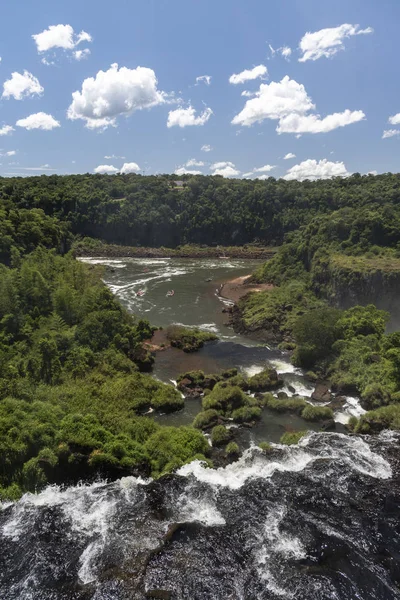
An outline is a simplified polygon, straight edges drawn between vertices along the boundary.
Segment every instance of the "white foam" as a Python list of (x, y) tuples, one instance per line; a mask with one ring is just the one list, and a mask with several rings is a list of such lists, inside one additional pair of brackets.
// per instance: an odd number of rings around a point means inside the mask
[(245, 374), (247, 377), (251, 377), (260, 373), (265, 369), (265, 366), (255, 365), (251, 365), (253, 366), (245, 367), (242, 369)]
[(349, 421), (351, 417), (361, 418), (360, 417), (367, 412), (362, 408), (359, 398), (351, 397), (346, 397), (346, 404), (339, 411), (334, 414), (334, 420), (339, 423), (346, 425)]
[(290, 361), (288, 361), (281, 359), (274, 359), (269, 361), (269, 362), (276, 370), (279, 374), (292, 373), (300, 373), (301, 375), (301, 370), (297, 369)]
[[(281, 448), (284, 454), (278, 459), (273, 459), (266, 456), (255, 446), (245, 451), (239, 460), (223, 468), (213, 469), (206, 468), (203, 462), (197, 460), (180, 468), (178, 474), (184, 476), (193, 476), (198, 480), (213, 486), (219, 486), (234, 489), (240, 489), (247, 480), (259, 478), (266, 479), (271, 478), (275, 472), (301, 472), (315, 461), (321, 458), (345, 462), (353, 469), (371, 477), (379, 479), (389, 479), (393, 474), (389, 463), (381, 456), (371, 451), (370, 447), (360, 437), (334, 433), (309, 433), (301, 439), (297, 445), (289, 446), (274, 445)], [(316, 477), (320, 476), (317, 472)]]

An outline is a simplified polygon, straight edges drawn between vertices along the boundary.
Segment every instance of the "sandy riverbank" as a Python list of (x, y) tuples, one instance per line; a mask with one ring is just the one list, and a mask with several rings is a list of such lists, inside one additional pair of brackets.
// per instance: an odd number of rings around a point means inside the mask
[(247, 275), (230, 280), (222, 285), (219, 292), (220, 296), (229, 300), (230, 300), (236, 304), (244, 296), (251, 292), (269, 291), (273, 288), (273, 284), (257, 284), (248, 282), (251, 276), (252, 275)]

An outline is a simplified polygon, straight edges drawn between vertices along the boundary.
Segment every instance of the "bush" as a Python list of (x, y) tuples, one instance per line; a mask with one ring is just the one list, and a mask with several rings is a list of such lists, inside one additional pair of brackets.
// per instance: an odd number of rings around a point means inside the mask
[(225, 443), (230, 439), (231, 435), (229, 431), (222, 425), (217, 425), (212, 429), (211, 436), (212, 445), (215, 446), (221, 445)]
[(286, 399), (278, 399), (272, 396), (267, 399), (266, 403), (266, 407), (272, 410), (279, 412), (294, 412), (300, 414), (305, 408), (307, 404), (303, 398), (296, 398), (294, 397)]
[(238, 456), (240, 452), (239, 447), (235, 442), (230, 442), (226, 447), (225, 451), (228, 457), (231, 457)]
[(160, 387), (153, 397), (151, 403), (153, 407), (157, 410), (165, 412), (171, 412), (179, 410), (184, 407), (184, 400), (181, 396), (179, 392), (172, 386), (165, 386)]
[(275, 369), (271, 368), (268, 368), (253, 376), (248, 380), (248, 384), (250, 391), (255, 392), (269, 391), (278, 387), (284, 382), (279, 378), (277, 373)]
[(333, 411), (329, 407), (317, 406), (311, 404), (307, 404), (303, 410), (301, 414), (302, 418), (309, 421), (313, 421), (328, 420), (333, 419)]
[(214, 409), (210, 409), (205, 411), (198, 413), (194, 420), (193, 425), (195, 428), (202, 429), (206, 428), (210, 426), (218, 420), (219, 413)]
[(261, 442), (259, 445), (260, 449), (265, 453), (269, 453), (272, 449), (272, 447), (270, 443), (268, 442)]
[(167, 338), (170, 342), (172, 346), (181, 349), (185, 352), (194, 352), (198, 350), (203, 346), (205, 342), (217, 340), (219, 338), (214, 333), (202, 331), (198, 329), (192, 329), (174, 325), (167, 327)]
[(162, 427), (145, 442), (144, 448), (149, 456), (151, 461), (154, 476), (170, 470), (166, 468), (169, 463), (177, 460), (182, 462), (182, 464), (193, 459), (197, 454), (207, 455), (209, 451), (209, 445), (202, 433), (195, 429), (190, 427)]
[(373, 411), (370, 411), (361, 416), (353, 428), (356, 433), (362, 433), (379, 432), (385, 429), (389, 429), (399, 431), (400, 429), (400, 404), (394, 404), (387, 406), (381, 407)]
[(260, 420), (262, 412), (258, 406), (245, 406), (240, 408), (233, 411), (232, 416), (233, 420), (240, 423), (253, 421), (254, 420)]
[(280, 441), (281, 444), (288, 445), (296, 445), (307, 433), (307, 431), (299, 431), (297, 432), (287, 432), (281, 436)]
[(220, 411), (229, 416), (233, 410), (249, 404), (248, 398), (240, 388), (236, 386), (231, 386), (221, 382), (216, 385), (209, 395), (203, 398), (203, 406), (204, 410), (213, 409)]

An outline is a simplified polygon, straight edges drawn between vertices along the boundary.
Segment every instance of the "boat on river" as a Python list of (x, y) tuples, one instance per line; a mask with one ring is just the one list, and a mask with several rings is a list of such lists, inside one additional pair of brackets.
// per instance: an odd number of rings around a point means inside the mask
[(140, 290), (139, 289), (137, 293), (136, 291), (136, 296), (139, 297), (141, 297), (145, 295), (145, 291), (141, 289)]
[(171, 291), (168, 291), (166, 295), (167, 297), (171, 297), (174, 296), (175, 293), (174, 290), (169, 290)]

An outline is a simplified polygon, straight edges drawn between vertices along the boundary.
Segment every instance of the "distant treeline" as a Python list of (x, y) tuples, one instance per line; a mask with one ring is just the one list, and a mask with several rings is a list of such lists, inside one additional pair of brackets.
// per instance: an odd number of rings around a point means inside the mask
[[(73, 236), (98, 238), (110, 243), (173, 248), (181, 244), (234, 245), (257, 243), (264, 245), (280, 245), (283, 241), (285, 234), (307, 224), (317, 215), (330, 213), (344, 207), (371, 209), (388, 206), (395, 219), (400, 212), (400, 175), (388, 174), (376, 176), (355, 174), (350, 177), (312, 182), (285, 181), (281, 179), (251, 180), (225, 179), (219, 176), (189, 176), (179, 177), (172, 175), (147, 176), (133, 175), (57, 175), (21, 178), (0, 178), (0, 211), (3, 211), (0, 226), (0, 237), (10, 236), (5, 220), (11, 228), (20, 229), (22, 223), (30, 230), (27, 243), (36, 246), (39, 237), (44, 237), (43, 244), (49, 246), (66, 243)], [(7, 240), (2, 239), (0, 251), (4, 253)], [(27, 209), (38, 209), (37, 213), (25, 213)], [(45, 215), (53, 217), (58, 221), (45, 220)], [(183, 184), (176, 185), (178, 178)]]

